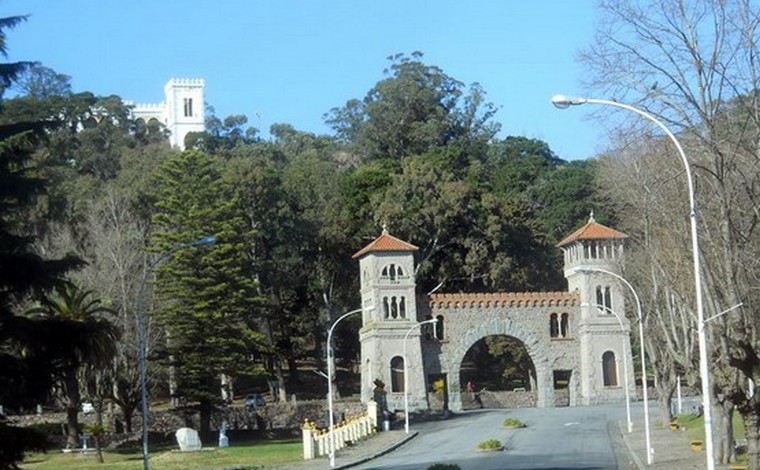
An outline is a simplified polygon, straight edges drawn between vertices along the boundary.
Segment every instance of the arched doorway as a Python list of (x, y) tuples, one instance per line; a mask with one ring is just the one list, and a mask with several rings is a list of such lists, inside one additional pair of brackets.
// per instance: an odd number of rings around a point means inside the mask
[(463, 409), (533, 407), (536, 403), (536, 374), (535, 367), (523, 343), (519, 339), (505, 335), (489, 335), (475, 342), (465, 354), (460, 367), (459, 381), (460, 389), (464, 392), (461, 397)]
[(451, 336), (451, 342), (445, 345), (442, 351), (442, 371), (446, 376), (448, 387), (448, 405), (451, 410), (456, 411), (463, 409), (462, 394), (467, 393), (466, 386), (467, 380), (463, 382), (461, 376), (463, 363), (468, 352), (477, 343), (485, 338), (492, 336), (508, 336), (522, 345), (533, 366), (532, 370), (533, 382), (528, 379), (535, 397), (535, 406), (540, 407), (553, 406), (553, 375), (546, 349), (540, 341), (520, 324), (511, 319), (495, 319), (488, 322), (471, 326), (463, 335)]

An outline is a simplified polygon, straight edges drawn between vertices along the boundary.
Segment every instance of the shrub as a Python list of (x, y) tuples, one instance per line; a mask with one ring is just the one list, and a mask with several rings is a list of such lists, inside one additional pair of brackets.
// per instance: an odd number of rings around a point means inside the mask
[(505, 427), (513, 427), (513, 428), (517, 427), (521, 428), (527, 426), (523, 422), (518, 419), (514, 418), (508, 418), (504, 420), (503, 425)]
[(497, 439), (490, 439), (483, 441), (478, 444), (478, 449), (487, 450), (494, 450), (502, 448), (502, 446), (501, 442)]

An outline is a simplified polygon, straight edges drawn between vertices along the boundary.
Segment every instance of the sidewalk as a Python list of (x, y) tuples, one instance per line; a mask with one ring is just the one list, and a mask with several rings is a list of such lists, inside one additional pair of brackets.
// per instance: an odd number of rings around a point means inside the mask
[[(355, 446), (342, 449), (336, 452), (335, 465), (334, 469), (345, 469), (353, 467), (392, 451), (416, 436), (418, 432), (412, 431), (407, 435), (403, 430), (394, 430), (375, 434), (368, 438), (358, 442)], [(326, 456), (315, 459), (282, 466), (267, 466), (265, 470), (285, 470), (330, 469), (329, 460)]]
[[(682, 430), (663, 429), (659, 423), (650, 423), (650, 439), (653, 450), (653, 464), (647, 466), (644, 422), (634, 422), (633, 431), (629, 435), (625, 421), (619, 423), (619, 431), (622, 436), (622, 442), (627, 452), (628, 461), (622, 461), (625, 452), (620, 452), (621, 459), (619, 463), (622, 468), (627, 468), (643, 470), (681, 470), (702, 469), (706, 468), (706, 459), (704, 450), (696, 452), (691, 449), (689, 440)], [(727, 469), (727, 465), (716, 464), (716, 469)], [(629, 467), (624, 466), (629, 463)]]

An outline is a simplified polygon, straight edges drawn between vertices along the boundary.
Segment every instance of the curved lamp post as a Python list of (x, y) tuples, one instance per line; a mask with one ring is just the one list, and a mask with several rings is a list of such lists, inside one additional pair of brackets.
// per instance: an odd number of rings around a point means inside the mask
[(405, 433), (409, 435), (409, 421), (408, 398), (408, 372), (407, 349), (407, 342), (409, 335), (413, 330), (426, 324), (437, 323), (437, 318), (427, 320), (413, 324), (406, 332), (403, 341), (403, 355), (404, 391), (404, 402), (405, 424)]
[(369, 311), (374, 310), (374, 306), (356, 309), (344, 314), (335, 321), (328, 330), (327, 342), (328, 382), (328, 399), (329, 429), (330, 436), (329, 445), (329, 457), (330, 467), (335, 467), (335, 441), (334, 428), (333, 405), (333, 374), (334, 362), (332, 345), (331, 341), (333, 332), (338, 323), (349, 316), (364, 311)]
[(697, 314), (697, 323), (699, 354), (699, 365), (702, 389), (706, 456), (707, 470), (715, 470), (712, 428), (711, 394), (707, 352), (706, 323), (704, 316), (703, 297), (700, 274), (701, 270), (694, 184), (690, 165), (680, 143), (672, 132), (661, 122), (652, 115), (635, 107), (614, 101), (572, 97), (568, 97), (561, 95), (554, 95), (551, 100), (553, 105), (561, 109), (588, 103), (613, 106), (633, 112), (655, 123), (670, 139), (676, 147), (686, 171), (689, 195), (691, 232), (693, 265)]
[(647, 379), (645, 354), (643, 320), (641, 305), (639, 297), (632, 285), (623, 277), (611, 271), (602, 268), (594, 267), (588, 267), (584, 268), (574, 268), (572, 271), (584, 273), (593, 272), (597, 272), (609, 275), (617, 279), (627, 286), (632, 293), (636, 302), (639, 328), (639, 334), (641, 361), (642, 384), (644, 408), (645, 430), (645, 438), (647, 453), (647, 464), (651, 465), (653, 461), (650, 433), (648, 402)]
[(144, 326), (144, 320), (146, 299), (147, 283), (153, 271), (157, 266), (171, 257), (177, 252), (187, 248), (206, 246), (215, 243), (216, 239), (214, 236), (206, 236), (189, 243), (179, 245), (161, 254), (158, 258), (148, 265), (147, 269), (141, 283), (138, 298), (137, 310), (138, 332), (138, 343), (139, 379), (141, 399), (142, 429), (142, 442), (143, 464), (144, 470), (149, 470), (148, 418), (148, 408), (146, 378), (146, 352)]
[[(624, 350), (623, 364), (624, 382), (626, 401), (627, 427), (629, 435), (632, 431), (632, 424), (630, 406), (630, 395), (628, 377), (628, 372), (627, 363)], [(600, 304), (594, 304), (593, 306), (607, 311), (615, 316), (620, 326), (622, 332), (626, 332), (621, 316), (616, 312), (607, 306)]]

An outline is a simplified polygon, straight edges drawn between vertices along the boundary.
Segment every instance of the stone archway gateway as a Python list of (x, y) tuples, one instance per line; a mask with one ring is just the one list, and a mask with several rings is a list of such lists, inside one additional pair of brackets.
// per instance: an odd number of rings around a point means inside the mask
[[(460, 382), (460, 366), (467, 352), (477, 341), (491, 335), (506, 335), (521, 341), (532, 360), (536, 375), (537, 407), (555, 407), (555, 385), (559, 376), (568, 389), (570, 406), (608, 402), (620, 402), (625, 398), (624, 380), (610, 380), (611, 369), (618, 375), (625, 367), (609, 367), (610, 362), (631, 361), (628, 322), (624, 320), (622, 329), (613, 311), (625, 319), (625, 303), (621, 287), (613, 277), (592, 270), (598, 268), (617, 273), (621, 271), (625, 235), (595, 222), (592, 216), (588, 223), (558, 244), (564, 253), (565, 273), (569, 288), (567, 292), (433, 294), (422, 299), (416, 295), (414, 253), (418, 248), (383, 231), (379, 237), (354, 255), (360, 265), (363, 324), (360, 334), (362, 365), (362, 401), (371, 399), (374, 379), (398, 385), (387, 391), (388, 410), (403, 410), (405, 393), (411, 410), (430, 408), (429, 391), (440, 395), (443, 406), (455, 411), (462, 409)], [(435, 328), (417, 323), (431, 317), (439, 320)], [(633, 368), (629, 367), (629, 384), (633, 392)], [(407, 390), (398, 384), (408, 384)]]
[[(534, 365), (536, 377), (536, 384), (537, 406), (542, 407), (553, 402), (552, 378), (551, 364), (536, 339), (529, 333), (525, 331), (517, 324), (509, 319), (503, 320), (493, 320), (473, 329), (461, 340), (452, 342), (450, 350), (447, 355), (451, 362), (446, 365), (446, 372), (452, 384), (461, 384), (460, 377), (461, 365), (468, 350), (480, 340), (493, 335), (506, 335), (520, 340), (524, 345)], [(453, 410), (462, 410), (461, 385), (459, 394), (450, 394), (449, 408)], [(529, 348), (528, 344), (534, 345)]]

